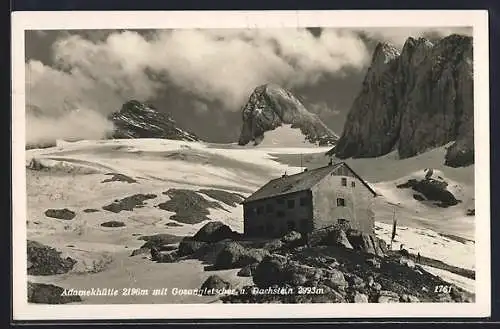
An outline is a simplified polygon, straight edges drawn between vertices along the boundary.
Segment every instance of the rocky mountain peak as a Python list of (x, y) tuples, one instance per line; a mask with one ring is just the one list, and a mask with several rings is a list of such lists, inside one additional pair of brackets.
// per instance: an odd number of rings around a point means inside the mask
[(384, 63), (386, 64), (398, 57), (400, 54), (399, 50), (396, 47), (389, 43), (385, 42), (379, 42), (375, 48), (372, 58), (372, 66), (377, 64), (378, 63)]
[(259, 144), (264, 138), (264, 133), (274, 129), (285, 124), (290, 124), (292, 128), (300, 129), (308, 142), (320, 145), (333, 145), (338, 138), (317, 116), (306, 109), (299, 99), (294, 96), (290, 91), (275, 84), (264, 84), (255, 88), (248, 100), (242, 109), (242, 118), (243, 122), (238, 145), (246, 145), (251, 141), (255, 145)]
[(161, 138), (178, 140), (195, 141), (199, 140), (197, 136), (178, 127), (176, 122), (169, 114), (158, 111), (155, 107), (135, 100), (132, 100), (125, 103), (119, 111), (111, 114), (109, 118), (113, 123), (115, 127), (111, 138), (127, 139), (130, 138)]
[(473, 122), (472, 37), (454, 34), (433, 43), (424, 38), (408, 38), (400, 54), (392, 50), (385, 44), (379, 44), (374, 52), (372, 64), (367, 71), (362, 89), (354, 101), (345, 124), (343, 133), (337, 145), (329, 153), (341, 158), (354, 157), (376, 157), (397, 150), (401, 158), (411, 157), (432, 148), (441, 146), (453, 142), (446, 155), (446, 164), (450, 166), (464, 166), (474, 163)]

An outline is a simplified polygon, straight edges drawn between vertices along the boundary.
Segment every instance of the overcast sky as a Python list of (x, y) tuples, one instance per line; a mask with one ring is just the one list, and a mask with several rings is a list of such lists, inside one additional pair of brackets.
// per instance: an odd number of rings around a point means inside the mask
[(455, 33), (472, 34), (469, 28), (449, 28), (421, 29), (417, 28), (337, 29), (314, 29), (231, 30), (142, 30), (26, 31), (26, 79), (27, 105), (38, 110), (28, 112), (28, 142), (48, 138), (101, 138), (104, 132), (111, 127), (105, 118), (109, 113), (119, 110), (124, 102), (133, 99), (150, 103), (162, 111), (170, 112), (181, 127), (190, 130), (207, 141), (232, 142), (238, 139), (241, 121), (241, 109), (254, 88), (265, 83), (273, 82), (290, 89), (302, 100), (310, 111), (317, 113), (328, 126), (340, 134), (349, 108), (358, 91), (375, 45), (380, 41), (389, 42), (400, 48), (409, 36), (435, 38)]

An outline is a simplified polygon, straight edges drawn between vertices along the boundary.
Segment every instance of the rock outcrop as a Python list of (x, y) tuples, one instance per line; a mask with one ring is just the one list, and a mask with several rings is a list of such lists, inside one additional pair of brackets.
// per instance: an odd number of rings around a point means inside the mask
[(44, 212), (45, 216), (53, 218), (61, 219), (66, 220), (71, 220), (76, 216), (75, 212), (66, 208), (62, 209), (48, 209)]
[(300, 101), (289, 91), (279, 86), (272, 84), (265, 84), (256, 88), (250, 96), (248, 101), (242, 110), (242, 115), (243, 123), (238, 145), (246, 145), (252, 141), (256, 146), (263, 140), (265, 132), (272, 130), (285, 124), (290, 124), (292, 128), (300, 129), (306, 140), (311, 143), (321, 145), (333, 145), (339, 137), (334, 133), (314, 114), (308, 111)]
[(414, 179), (410, 179), (405, 183), (397, 185), (397, 188), (411, 188), (415, 191), (421, 193), (421, 195), (414, 195), (414, 198), (421, 201), (435, 201), (434, 204), (444, 208), (456, 205), (462, 201), (457, 199), (447, 188), (448, 184), (446, 181), (427, 177), (421, 180)]
[(328, 154), (335, 154), (338, 158), (359, 157), (375, 157), (397, 150), (401, 158), (411, 157), (430, 149), (454, 142), (447, 150), (445, 164), (453, 167), (466, 166), (474, 163), (474, 141), (473, 132), (474, 124), (473, 89), (472, 38), (454, 34), (440, 40), (434, 44), (423, 38), (408, 38), (401, 52), (387, 43), (381, 43), (376, 47), (371, 64), (366, 74), (361, 91), (355, 100), (348, 115), (343, 133), (335, 147)]
[(47, 304), (64, 304), (76, 302), (81, 302), (82, 300), (79, 295), (69, 295), (67, 296), (63, 294), (65, 289), (61, 287), (50, 284), (46, 284), (38, 283), (28, 282), (27, 287), (27, 295), (28, 303)]
[(47, 246), (35, 241), (27, 240), (27, 273), (30, 275), (54, 275), (66, 273), (73, 269), (76, 262), (75, 260), (69, 257), (65, 258), (61, 257), (62, 252), (58, 251), (54, 248)]
[(191, 141), (196, 141), (200, 140), (197, 136), (178, 127), (174, 119), (169, 115), (159, 111), (155, 108), (149, 105), (133, 100), (124, 104), (119, 112), (112, 113), (109, 118), (113, 123), (115, 127), (111, 137), (119, 139), (140, 138), (156, 138)]

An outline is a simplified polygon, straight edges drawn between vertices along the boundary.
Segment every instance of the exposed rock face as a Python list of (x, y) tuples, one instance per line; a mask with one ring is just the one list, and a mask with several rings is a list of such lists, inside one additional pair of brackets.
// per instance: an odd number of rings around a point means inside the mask
[(76, 261), (69, 257), (65, 258), (61, 257), (61, 252), (53, 248), (34, 241), (28, 240), (27, 243), (27, 261), (28, 267), (26, 272), (30, 275), (53, 275), (67, 273), (72, 269), (76, 262)]
[(115, 128), (111, 137), (120, 139), (139, 138), (159, 138), (190, 141), (196, 141), (200, 139), (195, 135), (179, 128), (176, 123), (170, 115), (160, 112), (153, 107), (134, 100), (124, 104), (119, 112), (111, 114), (110, 119), (114, 124)]
[(199, 250), (203, 249), (207, 244), (206, 242), (198, 241), (190, 237), (186, 237), (180, 242), (179, 246), (178, 253), (181, 256), (190, 255), (195, 253)]
[(444, 181), (440, 181), (435, 179), (429, 178), (421, 180), (411, 179), (404, 183), (396, 186), (399, 188), (411, 188), (416, 191), (423, 195), (423, 201), (429, 200), (430, 201), (437, 201), (436, 205), (446, 208), (447, 207), (456, 205), (462, 200), (457, 200), (451, 192), (447, 190), (448, 183)]
[(229, 289), (231, 285), (230, 284), (230, 283), (224, 280), (218, 276), (216, 275), (210, 275), (202, 285), (200, 289), (204, 291), (206, 295), (214, 295), (216, 290), (220, 290)]
[(44, 214), (48, 217), (66, 220), (71, 220), (76, 216), (75, 212), (66, 208), (62, 209), (47, 209)]
[(247, 145), (250, 141), (257, 145), (263, 140), (265, 132), (272, 130), (284, 124), (291, 124), (291, 128), (298, 128), (309, 142), (320, 145), (332, 145), (337, 141), (338, 137), (314, 114), (308, 111), (300, 101), (287, 90), (276, 85), (270, 84), (258, 86), (251, 95), (247, 103), (242, 109), (243, 123), (238, 145)]
[(453, 34), (433, 44), (424, 38), (409, 38), (400, 53), (396, 48), (384, 43), (379, 44), (374, 52), (371, 64), (366, 74), (361, 92), (354, 101), (346, 122), (343, 133), (336, 146), (329, 153), (341, 158), (356, 157), (374, 157), (386, 154), (397, 148), (400, 158), (411, 157), (432, 148), (454, 142), (447, 151), (445, 164), (452, 167), (465, 166), (474, 163), (472, 37)]
[(70, 296), (63, 295), (64, 288), (50, 284), (34, 283), (28, 281), (27, 291), (28, 303), (51, 304), (64, 304), (82, 301), (81, 297), (77, 295), (68, 295)]
[(236, 236), (235, 232), (232, 231), (230, 227), (226, 225), (219, 221), (214, 221), (206, 224), (194, 235), (193, 239), (198, 241), (207, 242), (215, 242), (220, 241), (226, 239), (235, 238)]

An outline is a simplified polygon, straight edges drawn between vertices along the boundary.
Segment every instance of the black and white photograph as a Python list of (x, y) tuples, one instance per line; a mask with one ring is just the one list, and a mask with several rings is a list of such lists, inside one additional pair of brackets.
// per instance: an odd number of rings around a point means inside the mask
[[(106, 20), (104, 11), (91, 20), (80, 14), (13, 17), (13, 125), (14, 217), (15, 310), (29, 319), (52, 312), (61, 318), (109, 315), (107, 306), (128, 317), (148, 309), (160, 312), (150, 317), (213, 317), (219, 315), (284, 317), (307, 316), (309, 310), (331, 317), (452, 314), (457, 317), (489, 314), (489, 184), (487, 15), (481, 12), (438, 14), (404, 12), (399, 15), (370, 12), (321, 12), (315, 15), (224, 12), (175, 18), (173, 13), (136, 13), (136, 17), (115, 15)], [(207, 304), (211, 314), (197, 314), (190, 304)], [(242, 306), (231, 311), (229, 304)]]

